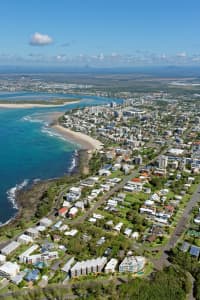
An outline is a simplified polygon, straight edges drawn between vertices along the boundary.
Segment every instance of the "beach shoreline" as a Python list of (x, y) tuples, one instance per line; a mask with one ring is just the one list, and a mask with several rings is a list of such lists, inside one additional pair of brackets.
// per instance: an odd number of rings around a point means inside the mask
[(84, 134), (80, 132), (76, 132), (63, 126), (59, 123), (55, 124), (51, 127), (54, 129), (58, 132), (64, 137), (70, 141), (74, 142), (80, 145), (82, 149), (87, 150), (93, 151), (100, 150), (103, 148), (103, 144), (99, 141), (93, 138), (88, 135)]
[(65, 102), (61, 104), (47, 104), (31, 103), (0, 103), (0, 108), (9, 108), (14, 109), (21, 108), (19, 109), (25, 108), (23, 109), (30, 108), (47, 108), (58, 107), (62, 107), (67, 105), (79, 103), (81, 101), (79, 100), (77, 101), (75, 101)]
[[(101, 150), (103, 148), (103, 144), (99, 141), (85, 134), (78, 132), (76, 132), (62, 126), (59, 120), (64, 114), (60, 112), (54, 112), (50, 114), (51, 121), (49, 127), (55, 130), (67, 140), (80, 145), (80, 149), (76, 152), (74, 157), (75, 161), (73, 166), (71, 170), (68, 170), (69, 172), (68, 176), (79, 176), (82, 174), (89, 174), (89, 161), (91, 157), (93, 152)], [(6, 228), (9, 226), (16, 226), (21, 218), (26, 219), (24, 215), (27, 211), (29, 214), (29, 205), (27, 209), (27, 201), (24, 202), (24, 199), (27, 199), (28, 194), (30, 199), (32, 194), (35, 194), (35, 190), (43, 190), (43, 188), (46, 190), (50, 183), (59, 180), (59, 178), (50, 178), (51, 179), (42, 180), (36, 183), (30, 185), (28, 189), (20, 189), (16, 194), (15, 204), (16, 206), (16, 214), (7, 221), (0, 226), (1, 229)], [(41, 197), (34, 197), (34, 203), (39, 203)], [(66, 175), (62, 174), (64, 175), (60, 177), (61, 178)]]
[(67, 140), (79, 145), (82, 150), (86, 150), (90, 151), (101, 150), (103, 147), (103, 145), (100, 141), (95, 139), (90, 136), (80, 132), (76, 132), (68, 128), (64, 127), (61, 123), (59, 119), (63, 117), (63, 112), (54, 112), (49, 114), (50, 118), (49, 127), (56, 131), (58, 133)]

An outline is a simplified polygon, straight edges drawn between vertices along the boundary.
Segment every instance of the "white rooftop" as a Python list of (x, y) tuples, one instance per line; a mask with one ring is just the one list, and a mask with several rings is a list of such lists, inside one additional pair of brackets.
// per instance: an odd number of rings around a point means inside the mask
[(118, 260), (114, 258), (112, 258), (107, 264), (105, 268), (105, 270), (109, 270), (110, 269), (114, 270), (118, 262)]
[(71, 271), (78, 269), (89, 267), (99, 266), (106, 263), (107, 259), (106, 257), (98, 257), (100, 258), (88, 260), (84, 261), (78, 262), (72, 267)]
[(40, 222), (41, 225), (51, 226), (52, 224), (52, 220), (51, 220), (46, 217), (45, 217), (41, 219)]
[(66, 236), (75, 236), (78, 232), (78, 230), (77, 229), (73, 229), (70, 231), (68, 231), (64, 233)]
[(33, 239), (29, 236), (25, 234), (23, 234), (19, 236), (18, 239), (19, 243), (21, 240), (28, 242), (33, 242)]
[(19, 255), (19, 258), (31, 256), (29, 255), (33, 252), (37, 249), (38, 249), (39, 246), (37, 245), (32, 245), (34, 246), (29, 247), (26, 251)]
[(175, 155), (179, 155), (183, 154), (184, 150), (175, 148), (171, 148), (168, 152), (171, 154)]
[(9, 254), (20, 246), (20, 243), (15, 241), (13, 241), (8, 244), (8, 245), (1, 249), (1, 253), (5, 254)]
[(10, 276), (14, 276), (19, 272), (19, 268), (20, 268), (18, 264), (17, 263), (13, 263), (8, 261), (9, 262), (5, 262), (1, 267), (0, 265), (0, 272), (8, 274)]

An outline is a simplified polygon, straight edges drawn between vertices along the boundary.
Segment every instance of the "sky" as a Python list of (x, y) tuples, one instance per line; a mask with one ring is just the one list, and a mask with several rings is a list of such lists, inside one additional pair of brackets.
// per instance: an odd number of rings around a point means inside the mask
[(200, 0), (195, 0), (0, 0), (0, 65), (49, 65), (107, 67), (126, 66), (171, 65), (200, 65)]

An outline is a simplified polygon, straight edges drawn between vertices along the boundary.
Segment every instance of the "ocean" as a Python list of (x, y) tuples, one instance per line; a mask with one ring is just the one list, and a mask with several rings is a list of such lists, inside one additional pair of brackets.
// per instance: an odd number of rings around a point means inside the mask
[[(52, 113), (57, 112), (63, 112), (76, 107), (82, 107), (91, 105), (104, 104), (114, 100), (112, 99), (88, 96), (86, 97), (81, 97), (81, 101), (76, 104), (71, 104), (64, 107), (50, 108), (16, 109), (0, 109), (0, 222), (4, 223), (16, 215), (17, 209), (15, 201), (16, 191), (19, 190), (40, 180), (58, 177), (70, 173), (75, 166), (75, 155), (80, 146), (65, 139), (48, 126), (50, 122)], [(39, 99), (58, 98), (58, 94), (47, 94), (43, 95), (35, 93), (26, 93), (27, 100)], [(6, 95), (6, 93), (0, 95), (1, 98), (10, 100), (12, 97), (20, 100), (25, 98), (23, 93), (17, 92)], [(80, 97), (75, 95), (68, 95), (68, 97)]]

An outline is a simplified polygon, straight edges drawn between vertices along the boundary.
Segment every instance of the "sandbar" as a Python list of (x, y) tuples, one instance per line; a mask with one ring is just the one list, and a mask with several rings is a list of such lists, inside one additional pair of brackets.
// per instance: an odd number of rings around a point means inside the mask
[(22, 108), (38, 108), (42, 107), (40, 108), (56, 107), (60, 107), (71, 104), (75, 104), (81, 101), (71, 101), (69, 102), (65, 102), (61, 104), (47, 104), (31, 103), (0, 103), (0, 108), (9, 108), (13, 109)]

